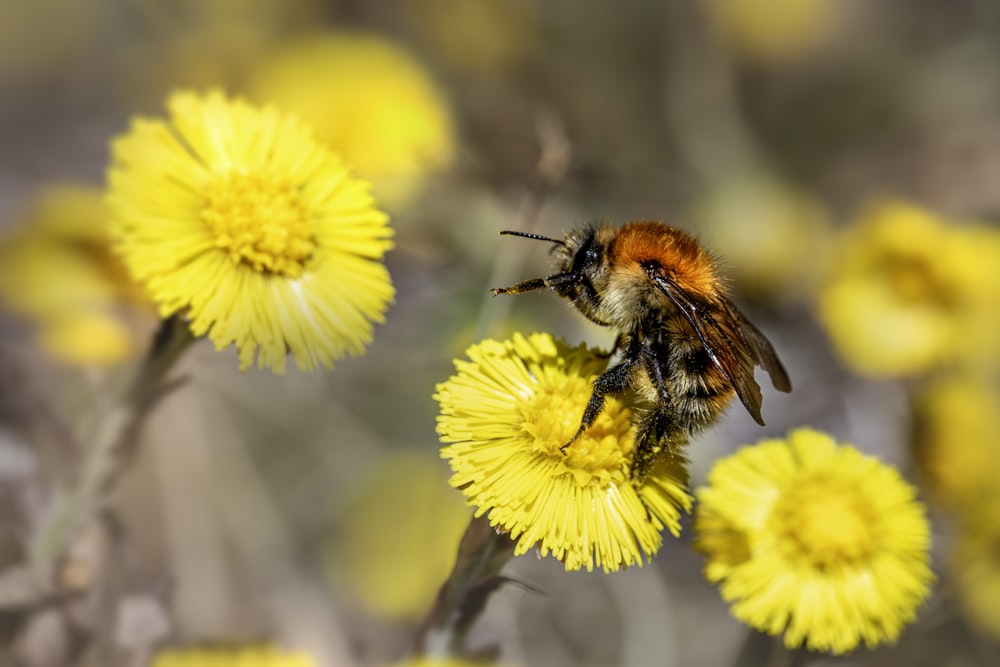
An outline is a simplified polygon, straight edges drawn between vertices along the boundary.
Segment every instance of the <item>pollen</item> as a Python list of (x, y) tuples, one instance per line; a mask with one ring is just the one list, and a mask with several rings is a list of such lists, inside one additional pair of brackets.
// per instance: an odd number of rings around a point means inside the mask
[(216, 247), (226, 252), (234, 263), (247, 265), (256, 271), (295, 278), (301, 275), (305, 262), (313, 255), (314, 248), (309, 217), (298, 193), (287, 180), (264, 173), (248, 173), (232, 171), (218, 176), (208, 185), (205, 205), (201, 214), (205, 223), (214, 235)]
[(609, 397), (600, 415), (588, 429), (563, 450), (577, 432), (582, 414), (581, 406), (586, 405), (593, 387), (584, 377), (569, 375), (555, 383), (543, 386), (532, 400), (527, 401), (522, 409), (523, 421), (522, 430), (541, 454), (561, 462), (572, 472), (578, 483), (587, 484), (593, 477), (606, 479), (629, 465), (634, 447), (634, 436), (629, 429), (631, 411), (616, 399)]
[(773, 511), (775, 526), (785, 539), (792, 552), (789, 556), (803, 558), (816, 568), (825, 568), (838, 564), (859, 562), (869, 557), (880, 542), (874, 527), (878, 523), (857, 492), (841, 482), (820, 477), (803, 482), (778, 501)]

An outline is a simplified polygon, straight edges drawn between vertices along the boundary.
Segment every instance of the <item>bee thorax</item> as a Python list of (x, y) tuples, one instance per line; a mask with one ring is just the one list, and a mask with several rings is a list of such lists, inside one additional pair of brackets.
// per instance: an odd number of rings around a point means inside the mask
[(601, 318), (615, 328), (625, 331), (633, 330), (652, 318), (657, 319), (675, 310), (673, 306), (665, 296), (653, 288), (641, 273), (616, 273), (608, 282), (599, 307)]

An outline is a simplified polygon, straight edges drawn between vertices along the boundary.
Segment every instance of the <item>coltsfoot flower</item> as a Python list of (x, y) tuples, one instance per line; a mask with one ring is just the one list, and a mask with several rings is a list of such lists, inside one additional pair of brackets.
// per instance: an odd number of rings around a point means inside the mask
[(732, 613), (745, 624), (773, 635), (784, 633), (785, 645), (841, 654), (863, 643), (869, 647), (895, 640), (928, 594), (933, 575), (929, 565), (930, 530), (922, 505), (915, 500), (916, 490), (902, 479), (896, 470), (820, 432), (805, 428), (792, 431), (786, 440), (767, 440), (717, 462), (708, 478), (709, 486), (697, 490), (698, 504), (694, 523), (695, 547), (707, 556), (706, 578), (719, 585), (723, 598), (732, 604)]
[(960, 226), (938, 218), (931, 213), (907, 203), (892, 201), (876, 206), (847, 231), (832, 274), (819, 296), (819, 315), (834, 344), (848, 365), (860, 373), (878, 377), (916, 375), (968, 357), (976, 365), (993, 355), (1000, 321), (995, 305), (1000, 296), (1000, 233), (993, 229), (971, 225)]
[[(459, 541), (471, 515), (470, 509), (444, 481), (442, 462), (438, 459), (409, 454), (396, 454), (382, 463), (362, 486), (351, 504), (336, 539), (328, 541), (326, 570), (333, 583), (350, 589), (366, 608), (382, 617), (409, 619), (422, 618), (432, 606), (441, 584), (447, 577), (454, 564)], [(406, 519), (400, 519), (400, 507), (406, 507)], [(428, 534), (435, 534), (435, 540), (428, 540)]]
[(913, 430), (917, 460), (930, 496), (943, 507), (951, 510), (980, 508), (985, 497), (996, 494), (1000, 483), (1000, 383), (991, 373), (963, 372), (936, 377), (915, 390), (913, 404), (916, 426)]
[(195, 336), (207, 335), (219, 350), (236, 343), (241, 370), (254, 363), (283, 373), (288, 350), (301, 370), (332, 366), (336, 359), (363, 352), (394, 293), (382, 256), (392, 245), (386, 216), (375, 208), (366, 183), (352, 177), (340, 159), (318, 143), (305, 124), (270, 107), (258, 108), (216, 92), (200, 95), (182, 91), (169, 97), (167, 119), (136, 119), (128, 133), (114, 141), (109, 180), (116, 246), (133, 276), (143, 284), (164, 318), (178, 312), (188, 317)]
[(112, 251), (109, 235), (110, 215), (101, 190), (83, 185), (61, 183), (47, 186), (40, 191), (12, 233), (0, 241), (0, 305), (33, 323), (41, 349), (57, 360), (78, 366), (101, 367), (120, 363), (138, 354), (152, 330), (156, 319), (152, 308), (143, 298), (141, 288), (131, 280), (125, 267)]
[(966, 616), (976, 628), (1000, 639), (1000, 524), (996, 521), (1000, 511), (1000, 493), (995, 490), (981, 497), (977, 504), (963, 507), (958, 517), (958, 528), (948, 565), (948, 569), (959, 593), (961, 606)]
[(305, 653), (288, 651), (265, 645), (257, 646), (195, 648), (180, 648), (161, 651), (152, 660), (151, 667), (316, 667), (316, 662)]
[(690, 509), (686, 463), (680, 450), (661, 458), (640, 482), (629, 476), (635, 446), (630, 406), (611, 396), (595, 423), (563, 452), (561, 448), (575, 433), (592, 390), (593, 380), (607, 367), (607, 358), (583, 346), (571, 347), (547, 334), (517, 335), (506, 341), (486, 340), (467, 349), (468, 361), (456, 360), (457, 373), (437, 387), (436, 398), (442, 407), (437, 430), (446, 444), (441, 453), (454, 470), (450, 483), (462, 491), (479, 516), (487, 514), (492, 525), (516, 541), (515, 556), (536, 548), (542, 556), (550, 554), (562, 561), (568, 570), (601, 568), (613, 571), (653, 556), (661, 545), (664, 526), (677, 536), (681, 512)]
[(359, 175), (371, 181), (379, 200), (398, 207), (412, 198), (428, 175), (449, 165), (456, 151), (452, 118), (448, 102), (424, 66), (401, 45), (374, 33), (333, 31), (294, 41), (278, 51), (260, 67), (250, 83), (254, 95), (295, 113), (315, 128), (318, 137), (343, 156)]
[(742, 57), (766, 64), (796, 61), (819, 48), (844, 25), (844, 4), (833, 0), (709, 0), (705, 5), (712, 23)]
[[(720, 182), (695, 209), (700, 231), (707, 246), (727, 258), (729, 276), (742, 293), (761, 298), (789, 297), (813, 292), (828, 262), (832, 233), (829, 215), (822, 205), (807, 192), (798, 190), (773, 176), (756, 173), (752, 176), (738, 177)], [(789, 238), (796, 238), (796, 243), (788, 243)]]

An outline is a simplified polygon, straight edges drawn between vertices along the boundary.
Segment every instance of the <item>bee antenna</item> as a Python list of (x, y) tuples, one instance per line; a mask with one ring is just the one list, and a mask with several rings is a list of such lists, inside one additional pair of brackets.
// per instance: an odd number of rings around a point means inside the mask
[(506, 235), (517, 236), (537, 240), (544, 241), (564, 246), (568, 246), (563, 240), (555, 239), (537, 234), (517, 231), (509, 230), (500, 231), (500, 235)]

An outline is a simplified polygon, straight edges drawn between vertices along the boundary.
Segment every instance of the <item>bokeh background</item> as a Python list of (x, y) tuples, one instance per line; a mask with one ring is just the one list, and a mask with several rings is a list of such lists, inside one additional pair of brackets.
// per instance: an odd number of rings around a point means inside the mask
[[(219, 88), (299, 113), (367, 179), (397, 232), (388, 262), (399, 295), (366, 355), (315, 374), (238, 373), (235, 353), (198, 344), (177, 368), (185, 383), (159, 403), (143, 429), (140, 446), (110, 498), (109, 518), (79, 539), (79, 589), (102, 591), (71, 607), (22, 599), (0, 585), (0, 664), (127, 664), (153, 645), (266, 641), (306, 649), (322, 665), (380, 665), (404, 656), (450, 565), (458, 539), (470, 515), (438, 457), (433, 392), (466, 348), (483, 337), (538, 330), (609, 346), (612, 338), (548, 294), (493, 299), (488, 290), (547, 272), (547, 245), (497, 235), (504, 228), (554, 235), (591, 220), (661, 219), (694, 232), (723, 259), (737, 302), (772, 340), (796, 385), (790, 396), (764, 389), (764, 429), (737, 406), (690, 447), (694, 484), (701, 483), (714, 460), (743, 444), (811, 425), (897, 466), (921, 488), (935, 525), (935, 593), (897, 645), (812, 664), (1000, 665), (1000, 515), (987, 490), (1000, 485), (995, 313), (1000, 275), (995, 221), (1000, 210), (1000, 6), (992, 0), (624, 0), (620, 2), (500, 0), (331, 1), (311, 0), (5, 0), (0, 8), (0, 292), (4, 294), (0, 342), (0, 572), (14, 573), (50, 495), (72, 478), (86, 440), (109, 410), (156, 328), (152, 314), (120, 276), (104, 244), (101, 195), (111, 140), (137, 115), (158, 115), (171, 90)], [(517, 581), (494, 595), (470, 640), (517, 666), (733, 665), (747, 634), (704, 578), (687, 530), (645, 566), (615, 574), (567, 572), (553, 559), (518, 558), (507, 571)], [(877, 318), (894, 304), (824, 315), (825, 290), (866, 251), (875, 277), (934, 312), (894, 330)], [(886, 368), (864, 362), (895, 350), (856, 354), (835, 335), (843, 328), (899, 332), (934, 349)], [(854, 230), (880, 217), (903, 221), (885, 248)], [(939, 262), (948, 235), (971, 230), (983, 239)], [(921, 342), (927, 321), (950, 334)], [(65, 323), (82, 299), (89, 320)], [(975, 266), (964, 284), (951, 273)]]

